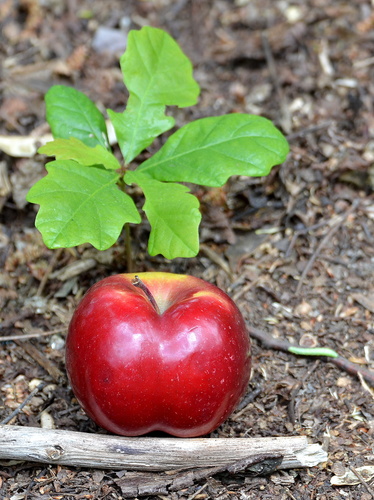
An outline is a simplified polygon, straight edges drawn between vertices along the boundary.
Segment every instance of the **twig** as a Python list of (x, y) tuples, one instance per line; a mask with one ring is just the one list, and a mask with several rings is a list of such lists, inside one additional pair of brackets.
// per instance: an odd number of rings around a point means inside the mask
[[(41, 470), (37, 476), (29, 483), (25, 492), (24, 500), (28, 500), (30, 491), (34, 487), (38, 484), (40, 488), (40, 483), (38, 479), (43, 477), (46, 473), (48, 470), (48, 468), (44, 468), (46, 469)], [(55, 481), (55, 477), (51, 477), (53, 478), (49, 478), (49, 480), (45, 481), (43, 481), (43, 486), (47, 483)]]
[(319, 124), (301, 129), (291, 134), (288, 134), (286, 137), (288, 141), (291, 141), (299, 137), (301, 137), (318, 131), (329, 127), (334, 124), (334, 121), (328, 121)]
[(374, 498), (374, 491), (367, 483), (364, 478), (361, 474), (355, 467), (351, 466), (348, 467), (359, 480), (364, 487), (370, 495)]
[(7, 320), (4, 320), (0, 325), (0, 330), (13, 327), (16, 322), (34, 316), (35, 312), (34, 310), (28, 309), (24, 309), (26, 310), (21, 310), (18, 314)]
[(2, 425), (8, 424), (13, 418), (19, 414), (22, 410), (31, 400), (46, 384), (45, 382), (41, 382), (26, 398), (13, 412), (0, 422), (1, 426)]
[(17, 339), (13, 341), (19, 346), (31, 357), (57, 382), (64, 379), (64, 375), (57, 366), (44, 355), (41, 351), (37, 349), (34, 345), (27, 341), (24, 342)]
[[(155, 437), (141, 437), (129, 438), (118, 436), (30, 427), (0, 425), (0, 460), (27, 460), (35, 462), (68, 465), (78, 467), (89, 467), (114, 470), (153, 471), (170, 471), (222, 467), (234, 474), (239, 469), (247, 469), (249, 464), (264, 462), (265, 456), (283, 456), (282, 462), (276, 466), (280, 469), (311, 467), (327, 460), (327, 454), (319, 444), (310, 444), (306, 436), (296, 436), (257, 438), (191, 438), (187, 439)], [(261, 465), (260, 472), (256, 466), (257, 473), (264, 471)]]
[(364, 368), (357, 364), (350, 361), (343, 357), (340, 356), (336, 358), (326, 358), (326, 361), (329, 361), (345, 371), (350, 374), (358, 377), (359, 379), (360, 374), (363, 378), (363, 379), (374, 387), (374, 372)]
[(308, 227), (295, 231), (293, 235), (290, 243), (286, 251), (285, 256), (286, 258), (289, 257), (297, 239), (300, 235), (306, 234), (313, 230), (318, 229), (330, 223), (330, 220), (323, 220), (323, 221)]
[(239, 414), (241, 414), (242, 410), (246, 409), (247, 406), (253, 402), (262, 391), (262, 387), (261, 386), (257, 386), (256, 388), (246, 394), (236, 409), (235, 417), (238, 417)]
[(223, 269), (232, 281), (233, 281), (234, 277), (229, 265), (219, 254), (206, 245), (204, 244), (200, 244), (200, 251), (204, 253), (209, 259)]
[(278, 350), (289, 353), (289, 348), (292, 344), (286, 340), (281, 339), (273, 337), (265, 332), (256, 328), (249, 326), (247, 328), (251, 337), (257, 339), (262, 343), (265, 348), (269, 348), (274, 350)]
[(241, 287), (237, 293), (233, 296), (233, 301), (236, 302), (252, 288), (256, 286), (259, 280), (257, 279), (254, 280)]
[(298, 393), (300, 389), (304, 384), (305, 382), (318, 366), (319, 364), (319, 360), (317, 360), (307, 371), (304, 375), (301, 380), (297, 382), (291, 391), (290, 396), (290, 400), (288, 404), (288, 412), (290, 420), (292, 424), (295, 424), (296, 420), (295, 409), (295, 400)]
[(196, 496), (200, 494), (203, 490), (207, 488), (208, 484), (209, 483), (205, 483), (204, 485), (199, 488), (196, 492), (189, 496), (187, 500), (192, 500), (196, 498)]
[(252, 403), (262, 391), (261, 387), (255, 389), (246, 395), (242, 402), (239, 404), (236, 410), (236, 413), (231, 416), (230, 420), (234, 421), (238, 421), (243, 414), (247, 412), (250, 407), (251, 407)]
[(48, 280), (63, 250), (63, 248), (58, 248), (53, 254), (49, 264), (40, 282), (38, 289), (36, 293), (37, 296), (41, 296)]
[(189, 0), (180, 0), (176, 2), (173, 2), (165, 15), (165, 19), (169, 22), (173, 22), (182, 9), (184, 9)]
[(29, 339), (33, 338), (37, 338), (49, 336), (57, 334), (66, 333), (67, 333), (67, 328), (61, 328), (57, 329), (43, 332), (39, 332), (20, 334), (5, 336), (0, 336), (0, 342), (2, 342), (20, 340), (20, 341)]
[[(227, 478), (227, 474), (234, 475), (239, 473), (254, 477), (254, 476), (265, 475), (272, 473), (281, 466), (282, 459), (282, 455), (275, 453), (269, 454), (261, 454), (254, 458), (246, 459), (216, 467), (196, 468), (179, 472), (163, 473), (165, 474), (147, 472), (143, 473), (126, 472), (120, 479), (114, 482), (119, 486), (124, 497), (136, 497), (148, 495), (159, 495), (163, 497), (169, 493), (186, 489), (190, 487), (195, 483), (223, 473)], [(207, 487), (208, 483), (206, 483), (188, 498), (188, 500), (194, 499)]]
[(335, 225), (334, 224), (331, 228), (321, 241), (305, 267), (299, 281), (298, 285), (296, 289), (296, 294), (299, 294), (302, 287), (305, 279), (307, 275), (311, 269), (316, 259), (324, 246), (330, 241), (332, 237), (338, 230), (346, 218), (356, 209), (359, 201), (355, 200), (350, 207)]
[[(323, 360), (334, 364), (348, 373), (355, 376), (360, 377), (360, 376), (374, 387), (374, 372), (371, 371), (356, 364), (337, 354), (336, 357), (326, 356), (318, 356)], [(248, 329), (250, 336), (260, 341), (264, 347), (289, 353), (293, 353), (291, 351), (295, 346), (286, 340), (275, 338), (265, 332), (253, 327), (248, 327)], [(311, 348), (310, 352), (314, 350)], [(335, 351), (329, 350), (331, 352)]]
[(374, 397), (374, 390), (368, 386), (368, 385), (360, 373), (358, 373), (358, 376), (360, 380), (362, 386), (365, 391), (369, 393), (372, 397), (373, 399)]
[(342, 219), (339, 223), (332, 227), (328, 233), (323, 238), (315, 251), (312, 255), (304, 269), (301, 276), (296, 289), (296, 294), (299, 294), (302, 287), (305, 279), (307, 275), (312, 268), (315, 261), (322, 249), (331, 239), (333, 235), (337, 232), (342, 222)]
[(261, 33), (262, 39), (262, 44), (269, 72), (278, 97), (279, 99), (282, 98), (281, 91), (281, 87), (279, 81), (278, 74), (273, 54), (271, 49), (266, 31)]
[(290, 498), (292, 499), (290, 500), (296, 500), (296, 499), (290, 491), (286, 489), (286, 493), (289, 497)]
[(265, 56), (271, 79), (272, 79), (275, 90), (277, 96), (277, 100), (280, 105), (280, 121), (282, 126), (286, 133), (290, 132), (292, 128), (292, 123), (290, 114), (289, 107), (286, 97), (282, 91), (281, 86), (279, 80), (279, 73), (277, 70), (274, 58), (269, 41), (268, 37), (266, 32), (262, 32), (262, 44)]

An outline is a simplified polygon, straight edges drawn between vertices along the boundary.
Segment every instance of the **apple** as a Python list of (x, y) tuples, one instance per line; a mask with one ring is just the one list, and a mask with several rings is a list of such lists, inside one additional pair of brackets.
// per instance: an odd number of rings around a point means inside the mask
[(90, 288), (77, 307), (70, 323), (66, 345), (66, 368), (73, 392), (85, 411), (97, 424), (111, 432), (127, 436), (143, 435), (152, 431), (162, 431), (178, 437), (193, 437), (206, 434), (217, 428), (231, 413), (246, 389), (251, 367), (250, 342), (242, 315), (230, 297), (217, 287), (197, 277), (159, 272), (148, 272), (137, 274), (120, 274), (105, 278)]

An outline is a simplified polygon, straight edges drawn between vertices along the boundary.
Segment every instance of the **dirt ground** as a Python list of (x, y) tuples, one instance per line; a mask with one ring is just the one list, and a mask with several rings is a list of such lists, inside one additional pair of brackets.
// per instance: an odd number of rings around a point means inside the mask
[[(0, 7), (0, 93), (0, 136), (35, 137), (48, 133), (42, 97), (52, 84), (65, 83), (84, 91), (103, 109), (123, 110), (126, 97), (117, 60), (124, 48), (124, 33), (148, 24), (163, 28), (176, 38), (193, 62), (196, 77), (203, 91), (195, 108), (175, 111), (178, 126), (198, 117), (234, 112), (254, 113), (268, 117), (287, 135), (292, 149), (286, 162), (264, 179), (234, 178), (222, 189), (194, 189), (202, 206), (201, 250), (197, 258), (169, 261), (146, 254), (148, 224), (133, 228), (134, 269), (190, 273), (217, 284), (234, 298), (250, 326), (298, 345), (330, 347), (360, 367), (374, 370), (374, 13), (371, 1), (279, 0), (177, 0), (122, 1), (2, 0)], [(64, 342), (68, 321), (79, 299), (91, 284), (107, 275), (126, 271), (123, 238), (110, 250), (100, 253), (88, 245), (55, 252), (45, 248), (34, 225), (35, 209), (24, 201), (28, 188), (44, 174), (45, 157), (37, 154), (26, 157), (15, 157), (0, 151), (0, 335), (13, 338), (0, 343), (0, 422), (7, 418), (41, 382), (46, 383), (8, 424), (96, 432), (103, 432), (83, 413), (68, 386), (64, 368)], [(147, 498), (230, 499), (374, 499), (374, 392), (368, 383), (323, 359), (300, 357), (268, 348), (253, 339), (253, 374), (247, 394), (252, 395), (212, 437), (288, 436), (305, 435), (328, 450), (328, 461), (312, 468), (276, 472), (266, 477), (213, 477), (174, 492), (155, 494)], [(1, 462), (0, 473), (0, 499), (121, 499), (127, 495), (122, 472), (56, 466)], [(339, 486), (331, 485), (332, 477), (342, 478), (347, 471), (352, 475)], [(18, 340), (17, 335), (34, 334), (34, 338)], [(159, 140), (150, 149), (157, 150)]]

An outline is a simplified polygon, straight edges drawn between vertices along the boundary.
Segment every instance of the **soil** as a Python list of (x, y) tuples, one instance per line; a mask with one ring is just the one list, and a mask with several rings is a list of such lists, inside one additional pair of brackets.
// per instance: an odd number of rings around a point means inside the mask
[[(0, 135), (22, 138), (48, 133), (42, 97), (52, 84), (61, 83), (75, 86), (89, 95), (101, 109), (122, 110), (127, 99), (117, 59), (123, 50), (123, 35), (118, 42), (108, 38), (148, 24), (165, 29), (176, 38), (193, 63), (202, 92), (198, 106), (184, 110), (172, 110), (179, 126), (194, 118), (236, 112), (260, 114), (272, 120), (288, 136), (291, 151), (286, 162), (265, 178), (232, 178), (223, 189), (193, 188), (202, 206), (201, 251), (195, 258), (169, 261), (160, 256), (150, 257), (146, 250), (149, 228), (146, 223), (132, 228), (134, 267), (138, 271), (167, 271), (193, 274), (220, 286), (234, 298), (250, 326), (296, 345), (330, 347), (360, 367), (374, 370), (374, 57), (374, 13), (370, 0), (343, 1), (234, 0), (74, 1), (3, 0), (0, 6), (0, 52), (1, 56)], [(39, 386), (34, 396), (8, 424), (104, 433), (82, 412), (69, 387), (64, 370), (64, 341), (68, 322), (79, 299), (91, 284), (110, 274), (127, 271), (123, 238), (110, 250), (100, 253), (88, 245), (57, 251), (47, 249), (34, 225), (35, 209), (24, 200), (29, 186), (44, 174), (45, 156), (15, 157), (0, 152), (0, 262), (1, 335), (14, 338), (0, 343), (0, 421), (4, 420)], [(374, 403), (374, 391), (362, 377), (345, 372), (325, 358), (304, 357), (266, 348), (253, 338), (253, 372), (245, 402), (212, 437), (236, 437), (305, 435), (328, 450), (328, 461), (312, 468), (277, 472), (265, 477), (206, 478), (178, 491), (151, 495), (147, 498), (244, 499), (374, 499)], [(127, 495), (119, 472), (20, 462), (2, 462), (0, 472), (0, 499), (121, 499)], [(332, 485), (333, 476), (341, 478), (350, 470), (354, 484)], [(353, 473), (364, 466), (371, 467), (367, 482)], [(16, 336), (34, 333), (34, 337), (20, 340)], [(160, 147), (160, 139), (150, 149), (150, 153)]]

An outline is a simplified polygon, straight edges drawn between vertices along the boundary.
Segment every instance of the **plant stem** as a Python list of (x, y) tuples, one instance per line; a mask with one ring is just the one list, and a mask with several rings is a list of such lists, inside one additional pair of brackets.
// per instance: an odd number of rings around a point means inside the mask
[(125, 231), (125, 244), (126, 264), (128, 274), (133, 272), (132, 246), (131, 243), (131, 235), (129, 223), (125, 223), (124, 227)]
[(141, 279), (136, 275), (132, 282), (133, 285), (139, 288), (143, 291), (147, 298), (150, 302), (157, 313), (158, 314), (160, 315), (160, 310), (156, 301), (153, 295), (149, 289)]

